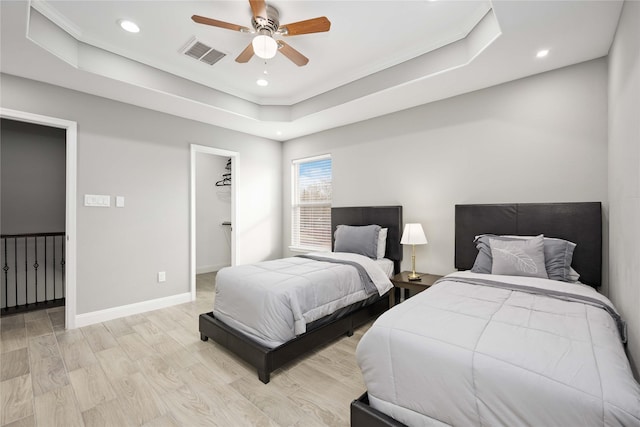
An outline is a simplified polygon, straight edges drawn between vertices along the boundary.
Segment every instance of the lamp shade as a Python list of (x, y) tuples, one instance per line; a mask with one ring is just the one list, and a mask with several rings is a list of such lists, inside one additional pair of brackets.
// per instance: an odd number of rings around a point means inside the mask
[(417, 223), (410, 223), (405, 225), (400, 244), (423, 245), (428, 243), (424, 232), (421, 224)]
[(252, 44), (255, 55), (263, 59), (268, 59), (273, 58), (276, 54), (278, 49), (278, 45), (276, 41), (271, 37), (267, 35), (258, 35), (253, 39)]

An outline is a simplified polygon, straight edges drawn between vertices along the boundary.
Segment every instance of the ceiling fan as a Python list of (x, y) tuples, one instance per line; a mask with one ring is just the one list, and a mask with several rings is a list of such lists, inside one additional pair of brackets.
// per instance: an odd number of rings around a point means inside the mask
[(240, 63), (246, 63), (255, 55), (264, 59), (273, 58), (279, 51), (298, 66), (305, 66), (310, 60), (281, 39), (275, 40), (274, 35), (285, 36), (291, 36), (329, 31), (331, 23), (325, 16), (283, 25), (279, 24), (279, 12), (275, 7), (266, 4), (265, 0), (249, 0), (253, 15), (251, 28), (197, 15), (193, 15), (191, 19), (197, 23), (242, 32), (257, 34), (252, 41), (235, 60)]

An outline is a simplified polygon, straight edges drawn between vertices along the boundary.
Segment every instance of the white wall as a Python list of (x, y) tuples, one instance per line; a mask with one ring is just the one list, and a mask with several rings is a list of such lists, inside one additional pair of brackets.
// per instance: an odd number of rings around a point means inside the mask
[(216, 271), (223, 267), (231, 265), (231, 227), (222, 225), (222, 223), (231, 221), (231, 186), (216, 186), (216, 182), (222, 180), (222, 174), (227, 173), (225, 169), (228, 159), (227, 157), (202, 153), (197, 153), (196, 158), (196, 273), (198, 274)]
[(627, 351), (637, 379), (640, 379), (640, 199), (640, 15), (640, 2), (625, 1), (619, 24), (609, 57), (609, 204), (610, 230), (610, 297), (627, 322), (628, 334), (628, 342)]
[[(442, 274), (454, 271), (454, 205), (464, 203), (607, 201), (607, 66), (604, 58), (508, 83), (378, 118), (286, 142), (283, 148), (283, 250), (286, 254), (290, 239), (290, 160), (330, 152), (333, 160), (333, 206), (382, 205), (404, 205), (404, 222), (422, 222), (429, 241), (429, 245), (416, 247), (416, 267), (418, 271)], [(410, 248), (405, 248), (403, 268), (410, 269)]]
[[(3, 74), (0, 79), (2, 90), (1, 106), (6, 108), (76, 121), (78, 125), (77, 236), (77, 310), (78, 314), (189, 292), (189, 187), (190, 143), (240, 152), (242, 169), (239, 181), (237, 239), (238, 265), (281, 256), (281, 144), (276, 142), (42, 83)], [(126, 208), (99, 208), (83, 206), (83, 194), (101, 194), (126, 196)], [(161, 285), (156, 282), (157, 271), (167, 271), (167, 281)]]

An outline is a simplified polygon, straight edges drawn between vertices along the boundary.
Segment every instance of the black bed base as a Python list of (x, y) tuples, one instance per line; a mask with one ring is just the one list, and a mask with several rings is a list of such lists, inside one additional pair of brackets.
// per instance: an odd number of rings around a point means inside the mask
[(351, 417), (351, 427), (407, 427), (406, 425), (369, 406), (369, 401), (367, 392), (366, 392), (351, 403), (350, 407)]
[(389, 298), (386, 294), (372, 304), (362, 307), (344, 317), (337, 319), (305, 333), (275, 348), (269, 348), (259, 344), (215, 318), (212, 312), (201, 314), (199, 318), (199, 329), (202, 341), (206, 341), (210, 338), (235, 354), (257, 369), (259, 380), (266, 384), (270, 381), (270, 373), (304, 354), (345, 334), (350, 337), (353, 333), (354, 329), (374, 319), (389, 308)]

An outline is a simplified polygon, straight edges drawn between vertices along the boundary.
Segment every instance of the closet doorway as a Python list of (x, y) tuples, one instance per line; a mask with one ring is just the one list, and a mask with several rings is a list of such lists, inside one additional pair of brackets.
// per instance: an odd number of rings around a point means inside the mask
[(237, 257), (236, 232), (238, 228), (236, 204), (237, 196), (237, 180), (239, 168), (239, 153), (210, 147), (192, 144), (191, 151), (190, 232), (190, 288), (193, 301), (196, 297), (196, 275), (213, 272), (230, 265), (235, 265)]

